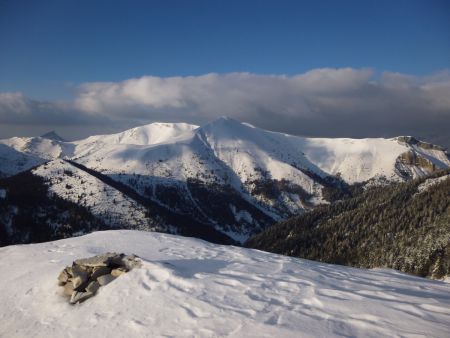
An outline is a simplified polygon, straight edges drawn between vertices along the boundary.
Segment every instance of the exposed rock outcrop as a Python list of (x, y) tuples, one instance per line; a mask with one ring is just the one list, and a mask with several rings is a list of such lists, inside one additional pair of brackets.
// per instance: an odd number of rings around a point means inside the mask
[(137, 267), (140, 267), (142, 263), (138, 257), (134, 255), (129, 255), (113, 253), (108, 253), (92, 257), (75, 260), (72, 265), (62, 270), (58, 277), (58, 281), (59, 285), (64, 287), (64, 295), (68, 297), (70, 305), (82, 302), (94, 296), (100, 287), (106, 285), (125, 273)]

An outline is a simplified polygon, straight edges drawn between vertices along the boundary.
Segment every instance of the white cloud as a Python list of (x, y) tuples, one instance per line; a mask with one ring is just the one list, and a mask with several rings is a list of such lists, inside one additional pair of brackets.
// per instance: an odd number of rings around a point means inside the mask
[(146, 76), (117, 83), (88, 83), (80, 86), (80, 93), (76, 101), (77, 107), (87, 112), (97, 114), (119, 115), (140, 112), (144, 114), (170, 110), (176, 113), (195, 111), (202, 116), (257, 114), (259, 110), (291, 114), (308, 114), (315, 111), (315, 101), (319, 102), (331, 98), (337, 98), (358, 92), (366, 86), (372, 77), (372, 71), (367, 69), (357, 70), (349, 68), (342, 69), (318, 69), (294, 76), (259, 75), (247, 73), (211, 74), (199, 76), (159, 78), (159, 77)]
[(27, 99), (22, 93), (18, 92), (6, 92), (4, 93), (0, 93), (0, 117), (5, 118), (9, 115), (17, 115), (21, 116), (29, 114), (31, 112), (31, 108)]
[(86, 113), (75, 108), (72, 102), (34, 100), (27, 97), (22, 93), (18, 92), (4, 92), (0, 94), (0, 124), (23, 125), (65, 125), (75, 123), (88, 123), (99, 119), (99, 117), (88, 117)]
[(81, 84), (77, 97), (71, 102), (46, 102), (31, 100), (18, 93), (0, 93), (0, 122), (21, 123), (28, 121), (47, 123), (97, 123), (101, 121), (106, 125), (127, 125), (151, 122), (156, 120), (201, 123), (226, 115), (263, 127), (287, 132), (314, 135), (369, 136), (410, 133), (426, 134), (448, 132), (450, 117), (450, 71), (444, 71), (424, 77), (420, 77), (384, 71), (378, 79), (371, 69), (343, 68), (339, 69), (323, 68), (292, 76), (276, 75), (261, 75), (249, 73), (208, 74), (200, 76), (166, 77), (145, 76), (118, 82), (99, 82)]

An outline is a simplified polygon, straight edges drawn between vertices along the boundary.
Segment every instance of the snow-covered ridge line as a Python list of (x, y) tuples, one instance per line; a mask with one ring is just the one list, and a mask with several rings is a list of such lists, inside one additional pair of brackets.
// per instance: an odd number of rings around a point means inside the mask
[(145, 215), (146, 209), (117, 190), (111, 187), (67, 162), (62, 160), (48, 161), (48, 163), (33, 170), (34, 174), (46, 179), (50, 192), (66, 200), (85, 206), (92, 214), (100, 219), (110, 226), (121, 228), (125, 227), (146, 230), (150, 230), (155, 229), (155, 225), (150, 223), (148, 218)]
[[(450, 324), (450, 284), (411, 276), (387, 269), (366, 270), (331, 265), (229, 246), (214, 245), (198, 240), (162, 234), (133, 231), (107, 231), (53, 242), (0, 248), (0, 271), (9, 271), (0, 280), (0, 319), (0, 337), (54, 337), (83, 335), (117, 337), (191, 336), (200, 337), (222, 336), (233, 337), (375, 337), (410, 336), (447, 337)], [(75, 259), (113, 251), (138, 254), (144, 262), (142, 269), (135, 269), (102, 288), (96, 296), (77, 306), (68, 305), (56, 280), (60, 270)]]
[(333, 189), (336, 182), (354, 183), (371, 181), (375, 184), (383, 178), (389, 181), (402, 181), (427, 175), (439, 169), (450, 168), (450, 162), (445, 152), (439, 147), (424, 143), (409, 137), (360, 139), (338, 138), (307, 138), (268, 131), (228, 118), (221, 118), (200, 127), (183, 123), (154, 123), (110, 135), (97, 135), (73, 142), (63, 142), (41, 138), (14, 138), (0, 141), (0, 156), (10, 160), (0, 162), (0, 175), (10, 175), (56, 158), (66, 158), (111, 177), (163, 205), (176, 205), (168, 197), (152, 196), (163, 186), (179, 191), (192, 179), (210, 186), (217, 184), (230, 187), (244, 199), (278, 220), (328, 202), (326, 189)]
[[(294, 170), (293, 164), (312, 171), (322, 176), (339, 174), (348, 183), (365, 181), (374, 177), (383, 175), (390, 179), (399, 179), (395, 166), (398, 157), (404, 153), (411, 151), (431, 161), (438, 167), (449, 167), (450, 163), (446, 154), (442, 148), (404, 136), (387, 139), (382, 138), (364, 139), (334, 138), (308, 138), (267, 131), (224, 117), (200, 127), (184, 123), (154, 123), (130, 129), (117, 134), (92, 136), (85, 139), (72, 142), (63, 142), (56, 139), (38, 138), (13, 138), (0, 141), (0, 143), (25, 154), (45, 159), (68, 157), (74, 159), (82, 159), (87, 163), (94, 160), (98, 161), (100, 156), (105, 160), (115, 158), (123, 162), (136, 161), (134, 170), (139, 171), (138, 163), (148, 160), (160, 163), (167, 162), (167, 157), (160, 153), (165, 152), (170, 158), (188, 150), (198, 155), (199, 149), (192, 149), (193, 138), (199, 137), (205, 141), (206, 145), (219, 160), (224, 162), (243, 182), (258, 175), (251, 166), (264, 170), (275, 180), (285, 176), (295, 181), (309, 180)], [(115, 162), (111, 161), (110, 165), (106, 162), (101, 166), (105, 169), (111, 169)], [(184, 178), (189, 174), (181, 172), (174, 173), (177, 178)], [(152, 159), (151, 153), (159, 155), (157, 159)]]
[(431, 178), (427, 179), (417, 187), (418, 194), (426, 191), (431, 188), (435, 185), (448, 179), (450, 179), (450, 174), (435, 178)]

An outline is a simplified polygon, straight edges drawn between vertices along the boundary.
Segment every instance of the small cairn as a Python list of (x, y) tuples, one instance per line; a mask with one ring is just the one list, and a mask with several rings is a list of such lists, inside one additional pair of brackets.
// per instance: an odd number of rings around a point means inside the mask
[(58, 281), (59, 285), (64, 287), (64, 295), (68, 297), (70, 304), (80, 303), (95, 295), (99, 288), (111, 282), (118, 277), (136, 267), (140, 267), (142, 263), (137, 256), (113, 253), (108, 253), (99, 255), (93, 257), (75, 260), (70, 268), (69, 266), (62, 270), (58, 277)]

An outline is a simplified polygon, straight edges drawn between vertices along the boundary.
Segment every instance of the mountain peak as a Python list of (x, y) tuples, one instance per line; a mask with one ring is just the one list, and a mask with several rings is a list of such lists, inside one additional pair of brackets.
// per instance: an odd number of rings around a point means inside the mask
[(244, 124), (237, 120), (227, 116), (222, 116), (202, 126), (202, 128), (211, 129), (216, 129), (214, 130), (226, 128), (227, 129), (232, 129), (240, 127)]
[(61, 137), (54, 131), (50, 131), (40, 136), (41, 138), (45, 138), (48, 139), (62, 142), (66, 142), (66, 140)]
[(235, 119), (228, 116), (220, 116), (220, 117), (213, 121), (212, 123), (216, 122), (220, 122), (235, 123), (241, 124), (241, 122)]
[(421, 140), (413, 136), (399, 136), (395, 138), (398, 142), (414, 146), (417, 146), (426, 149), (433, 149), (442, 151), (446, 151), (444, 147), (427, 142)]

